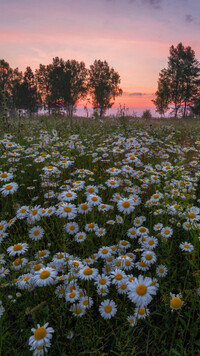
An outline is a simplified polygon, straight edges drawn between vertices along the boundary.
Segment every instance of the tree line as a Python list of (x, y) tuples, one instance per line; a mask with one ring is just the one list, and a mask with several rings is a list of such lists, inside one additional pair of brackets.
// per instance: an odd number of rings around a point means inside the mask
[(171, 46), (170, 48), (167, 68), (162, 69), (159, 75), (158, 84), (158, 88), (155, 94), (155, 98), (153, 102), (156, 107), (156, 111), (161, 115), (164, 115), (170, 109), (175, 118), (179, 116), (185, 117), (190, 116), (200, 116), (200, 64), (195, 57), (195, 53), (190, 46), (184, 47), (182, 43), (178, 43), (177, 47)]
[[(98, 110), (100, 116), (105, 115), (107, 109), (112, 107), (117, 96), (122, 94), (122, 90), (120, 87), (120, 78), (119, 73), (109, 66), (107, 61), (95, 60), (88, 70), (83, 61), (69, 60), (66, 61), (59, 57), (55, 57), (51, 64), (46, 65), (40, 64), (34, 73), (29, 65), (24, 73), (17, 68), (13, 69), (9, 65), (4, 59), (0, 60), (0, 115), (8, 109), (11, 116), (19, 109), (25, 110), (30, 114), (37, 112), (41, 108), (47, 109), (50, 113), (56, 110), (64, 109), (68, 116), (72, 116), (79, 101), (86, 99), (92, 104), (93, 108)], [(180, 42), (176, 47), (170, 46), (167, 68), (162, 69), (159, 74), (158, 83), (158, 87), (153, 102), (156, 107), (156, 111), (162, 116), (169, 110), (175, 117), (200, 116), (200, 64), (195, 57), (195, 53), (190, 46), (185, 47)]]
[(94, 108), (99, 110), (100, 116), (104, 115), (107, 109), (111, 108), (114, 103), (115, 97), (122, 94), (122, 89), (119, 87), (120, 83), (120, 77), (118, 73), (108, 65), (107, 61), (95, 60), (88, 70), (83, 61), (79, 62), (75, 60), (68, 60), (66, 61), (59, 57), (55, 57), (50, 65), (46, 65), (40, 64), (34, 73), (30, 66), (27, 67), (24, 73), (17, 68), (13, 69), (4, 59), (0, 60), (0, 113), (7, 108), (12, 116), (18, 109), (25, 110), (30, 114), (37, 112), (40, 108), (48, 109), (49, 113), (62, 108), (66, 111), (67, 115), (72, 116), (75, 111), (78, 102), (84, 99), (89, 95), (90, 100)]

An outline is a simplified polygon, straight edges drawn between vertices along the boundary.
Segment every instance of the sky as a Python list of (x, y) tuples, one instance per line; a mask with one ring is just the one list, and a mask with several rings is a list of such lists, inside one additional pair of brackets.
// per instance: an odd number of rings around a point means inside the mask
[(97, 59), (104, 60), (120, 74), (121, 81), (120, 85), (124, 94), (115, 100), (115, 112), (120, 104), (128, 108), (130, 113), (139, 113), (148, 107), (154, 112), (152, 100), (157, 87), (157, 82), (160, 71), (167, 66), (170, 46), (182, 42), (184, 46), (191, 46), (195, 52), (196, 58), (200, 61), (200, 0), (33, 0), (0, 0), (0, 59), (5, 59), (13, 68), (18, 67), (21, 71), (30, 65), (34, 70), (40, 63), (45, 64), (51, 63), (53, 58), (57, 56), (65, 59), (75, 59), (79, 61), (84, 61), (88, 68)]

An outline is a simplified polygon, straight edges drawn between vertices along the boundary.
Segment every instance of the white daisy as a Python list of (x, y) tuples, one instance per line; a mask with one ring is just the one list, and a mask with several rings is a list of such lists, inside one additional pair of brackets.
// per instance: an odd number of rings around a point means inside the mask
[(156, 295), (156, 290), (155, 286), (152, 286), (152, 279), (148, 277), (144, 277), (140, 274), (138, 278), (137, 278), (129, 284), (128, 289), (128, 296), (130, 300), (138, 306), (144, 306), (148, 305), (151, 301), (152, 299), (152, 295)]
[(35, 275), (33, 278), (33, 282), (35, 286), (37, 286), (41, 287), (46, 286), (51, 284), (55, 284), (55, 280), (57, 273), (54, 269), (50, 267), (45, 267), (47, 268), (42, 268), (38, 271), (36, 271)]
[(7, 248), (7, 252), (9, 253), (9, 256), (12, 256), (24, 254), (27, 250), (28, 248), (28, 244), (26, 243), (20, 243), (16, 244)]
[(112, 300), (107, 299), (103, 301), (100, 305), (99, 309), (101, 316), (105, 319), (109, 319), (115, 315), (117, 311), (117, 307), (116, 303)]
[(29, 236), (32, 240), (36, 241), (42, 239), (42, 238), (44, 234), (44, 230), (39, 226), (35, 226), (29, 230)]
[(33, 328), (31, 330), (34, 334), (29, 339), (29, 346), (36, 348), (45, 346), (48, 347), (50, 346), (50, 341), (52, 337), (52, 333), (54, 332), (53, 328), (49, 327), (48, 328), (49, 323), (46, 323), (44, 326), (40, 327), (40, 324), (37, 325), (37, 329)]
[(0, 188), (0, 192), (1, 192), (3, 196), (6, 196), (10, 194), (14, 194), (17, 190), (18, 188), (18, 184), (14, 182), (11, 182), (9, 183), (2, 186), (4, 187)]

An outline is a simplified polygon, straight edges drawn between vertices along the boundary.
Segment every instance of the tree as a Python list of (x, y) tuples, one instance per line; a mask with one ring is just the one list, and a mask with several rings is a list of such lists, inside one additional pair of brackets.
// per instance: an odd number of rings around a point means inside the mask
[(152, 101), (156, 107), (156, 110), (161, 116), (165, 114), (169, 108), (170, 98), (170, 80), (168, 76), (168, 73), (166, 69), (162, 69), (159, 75), (158, 84), (158, 89), (155, 94), (156, 98), (157, 99), (153, 100)]
[(95, 60), (92, 66), (90, 66), (89, 75), (89, 81), (88, 85), (90, 94), (92, 98), (92, 103), (94, 108), (100, 108), (100, 116), (104, 115), (107, 109), (111, 108), (113, 106), (115, 97), (122, 94), (122, 89), (119, 88), (120, 81), (120, 77), (118, 73), (112, 68), (110, 68), (107, 62), (99, 60)]
[(167, 110), (169, 105), (173, 105), (174, 116), (177, 117), (178, 113), (182, 112), (182, 116), (186, 117), (187, 113), (187, 109), (192, 105), (193, 97), (197, 94), (199, 85), (199, 80), (200, 70), (199, 63), (195, 57), (195, 53), (190, 46), (184, 47), (182, 43), (178, 43), (177, 47), (171, 46), (170, 49), (170, 55), (168, 58), (168, 64), (167, 68), (162, 70), (159, 75), (158, 85), (158, 89), (155, 94), (157, 98), (153, 101), (157, 108), (157, 111), (163, 114)]
[(25, 73), (24, 71), (23, 79), (21, 83), (18, 81), (15, 85), (15, 92), (14, 90), (15, 98), (15, 102), (17, 109), (22, 109), (27, 110), (30, 114), (35, 112), (36, 111), (37, 111), (38, 104), (38, 100), (37, 89), (33, 72), (31, 68), (27, 67)]
[(152, 117), (151, 111), (148, 109), (144, 111), (142, 115), (142, 118), (145, 119), (151, 119)]
[(39, 71), (38, 69), (36, 73), (38, 86), (41, 92), (41, 96), (45, 94), (45, 99), (49, 107), (54, 108), (60, 108), (61, 104), (66, 110), (68, 115), (72, 116), (78, 101), (82, 99), (86, 96), (87, 92), (87, 79), (88, 71), (85, 66), (84, 62), (79, 62), (75, 60), (69, 60), (65, 61), (61, 58), (55, 57), (52, 64), (48, 65), (47, 67), (40, 65)]

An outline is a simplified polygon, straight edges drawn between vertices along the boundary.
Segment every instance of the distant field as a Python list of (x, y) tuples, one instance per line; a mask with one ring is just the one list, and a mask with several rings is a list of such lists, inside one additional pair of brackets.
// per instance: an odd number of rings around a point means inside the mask
[(155, 119), (147, 120), (128, 117), (96, 119), (55, 117), (8, 119), (1, 122), (0, 129), (0, 329), (0, 355), (55, 355), (68, 356), (111, 355), (186, 356), (199, 355), (200, 345), (199, 331), (200, 289), (199, 250), (200, 242), (200, 119)]

